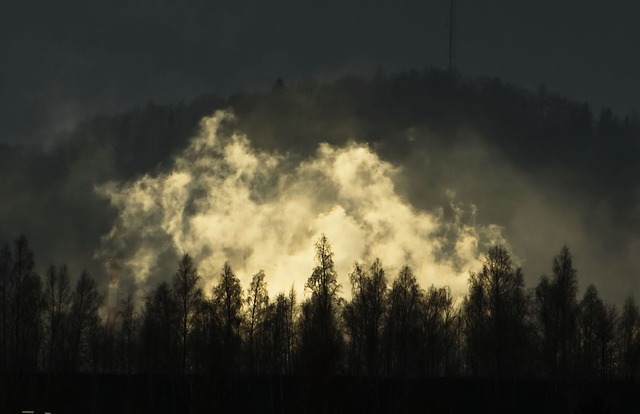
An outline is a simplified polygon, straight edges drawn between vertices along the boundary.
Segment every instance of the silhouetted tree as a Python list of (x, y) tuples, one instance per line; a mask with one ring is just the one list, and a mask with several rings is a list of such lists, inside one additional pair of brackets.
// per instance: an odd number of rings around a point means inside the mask
[(554, 377), (565, 377), (569, 374), (571, 359), (571, 352), (575, 346), (576, 326), (576, 319), (578, 308), (576, 296), (577, 292), (577, 278), (571, 255), (567, 246), (563, 246), (559, 254), (553, 258), (553, 276), (552, 281), (543, 276), (535, 291), (536, 305), (536, 318), (541, 334), (541, 349), (550, 374)]
[(352, 301), (345, 305), (344, 314), (345, 325), (349, 341), (349, 364), (353, 373), (362, 373), (369, 376), (378, 376), (380, 367), (382, 338), (384, 322), (383, 317), (386, 312), (387, 283), (384, 269), (379, 259), (376, 259), (367, 272), (356, 262), (354, 270), (350, 275), (352, 294)]
[(315, 245), (316, 251), (316, 265), (305, 286), (310, 292), (310, 298), (302, 304), (301, 327), (301, 343), (302, 361), (309, 374), (323, 377), (337, 372), (340, 359), (340, 353), (342, 338), (340, 333), (338, 316), (339, 308), (339, 299), (338, 295), (340, 287), (338, 283), (333, 260), (333, 252), (326, 236), (322, 235)]
[(291, 373), (292, 369), (294, 346), (295, 300), (295, 296), (279, 293), (276, 297), (274, 301), (269, 304), (266, 310), (266, 316), (262, 323), (259, 334), (258, 345), (261, 350), (260, 354), (262, 363), (267, 368), (267, 372), (273, 374), (280, 375)]
[(610, 108), (606, 107), (601, 110), (598, 121), (596, 133), (601, 136), (605, 136), (614, 132), (618, 129), (620, 124), (619, 119), (615, 116)]
[(603, 312), (604, 306), (594, 285), (589, 285), (580, 303), (580, 311), (578, 320), (579, 334), (579, 340), (580, 364), (579, 369), (582, 376), (589, 377), (594, 377), (597, 373), (597, 367), (599, 358), (598, 347), (597, 328), (598, 320)]
[(137, 354), (137, 348), (139, 344), (139, 318), (136, 312), (132, 295), (128, 295), (121, 303), (121, 309), (119, 312), (120, 322), (117, 334), (117, 364), (119, 372), (125, 374), (132, 374), (136, 366)]
[[(535, 328), (528, 319), (528, 297), (524, 292), (521, 271), (513, 265), (507, 251), (499, 245), (488, 250), (482, 271), (469, 277), (469, 293), (457, 310), (448, 287), (422, 289), (410, 268), (404, 266), (388, 291), (383, 266), (377, 258), (368, 269), (356, 263), (350, 276), (352, 296), (348, 304), (341, 303), (331, 247), (323, 235), (316, 244), (316, 263), (307, 285), (310, 295), (299, 310), (293, 287), (288, 295), (281, 293), (269, 302), (264, 272), (256, 273), (244, 298), (240, 282), (226, 262), (210, 300), (199, 291), (197, 270), (188, 255), (183, 256), (171, 283), (161, 282), (146, 299), (140, 320), (131, 295), (122, 301), (116, 324), (108, 325), (99, 311), (103, 299), (94, 280), (84, 271), (71, 291), (66, 266), (48, 267), (43, 286), (34, 270), (33, 256), (25, 237), (17, 239), (13, 248), (0, 248), (0, 279), (3, 283), (2, 302), (3, 338), (9, 372), (0, 371), (0, 410), (7, 410), (6, 396), (11, 392), (18, 398), (41, 391), (39, 374), (33, 375), (39, 364), (45, 373), (66, 369), (80, 372), (132, 374), (149, 373), (149, 401), (167, 391), (176, 411), (185, 399), (195, 406), (202, 403), (200, 384), (211, 401), (238, 403), (238, 397), (268, 385), (271, 406), (275, 411), (296, 400), (312, 410), (332, 411), (334, 401), (353, 403), (342, 394), (358, 389), (357, 404), (375, 407), (392, 397), (408, 407), (417, 392), (425, 395), (455, 382), (444, 381), (423, 382), (420, 378), (458, 374), (465, 369), (473, 375), (501, 377), (540, 373), (529, 366), (540, 361), (533, 352), (538, 344), (547, 373), (566, 380), (574, 369), (579, 381), (566, 381), (563, 385), (534, 382), (525, 395), (547, 387), (547, 409), (584, 386), (598, 398), (627, 398), (624, 381), (611, 395), (607, 389), (614, 376), (634, 380), (640, 368), (640, 311), (631, 297), (626, 300), (619, 318), (615, 305), (605, 303), (591, 284), (578, 305), (576, 299), (577, 277), (569, 249), (565, 246), (553, 259), (553, 277), (542, 277), (535, 291)], [(498, 396), (510, 389), (521, 397), (520, 381), (490, 381)], [(46, 376), (45, 395), (59, 392), (58, 376)], [(185, 377), (190, 381), (176, 381), (176, 374), (207, 373)], [(340, 358), (346, 348), (346, 371), (341, 371)], [(238, 372), (249, 372), (250, 378), (227, 376)], [(16, 338), (26, 338), (26, 343), (16, 347)], [(127, 379), (137, 385), (140, 376), (134, 375)], [(371, 380), (382, 375), (392, 376), (385, 381)], [(109, 377), (117, 389), (119, 376)], [(472, 383), (482, 385), (487, 380), (478, 378)], [(461, 350), (466, 351), (466, 361), (460, 361)], [(357, 379), (341, 373), (370, 377)], [(98, 385), (103, 379), (92, 375)]]
[(457, 321), (457, 316), (453, 306), (453, 299), (448, 287), (438, 288), (432, 286), (425, 292), (420, 312), (420, 318), (423, 340), (423, 357), (425, 373), (431, 377), (442, 376), (449, 373), (457, 373), (458, 344), (457, 339), (458, 332)]
[(281, 301), (286, 307), (284, 314), (286, 319), (285, 330), (285, 362), (286, 364), (285, 369), (287, 372), (291, 372), (293, 367), (294, 358), (299, 349), (299, 338), (296, 329), (296, 323), (299, 318), (299, 309), (296, 292), (293, 286), (289, 290), (286, 301)]
[(485, 290), (481, 284), (475, 282), (475, 275), (471, 274), (474, 282), (469, 284), (469, 294), (464, 298), (463, 305), (463, 325), (465, 340), (467, 365), (471, 374), (475, 376), (485, 374), (489, 371), (488, 366), (488, 359), (489, 351), (488, 342), (489, 330), (487, 325), (488, 303)]
[(193, 370), (196, 372), (217, 373), (222, 371), (225, 357), (222, 353), (223, 352), (222, 341), (222, 329), (219, 323), (216, 313), (216, 308), (212, 300), (205, 299), (200, 301), (196, 310), (194, 324), (191, 341), (194, 355), (193, 362)]
[(556, 306), (555, 307), (558, 337), (558, 364), (561, 373), (566, 374), (569, 367), (570, 353), (575, 334), (577, 306), (576, 293), (577, 295), (577, 272), (573, 266), (572, 257), (566, 244), (557, 256), (553, 259), (553, 282), (555, 289), (554, 293)]
[(90, 344), (91, 337), (90, 330), (97, 323), (98, 317), (98, 311), (103, 302), (103, 296), (99, 293), (95, 280), (84, 270), (78, 280), (72, 295), (72, 299), (70, 319), (70, 367), (74, 370), (84, 370), (91, 363)]
[(88, 319), (86, 326), (86, 343), (82, 357), (81, 366), (85, 368), (82, 369), (92, 373), (108, 372), (112, 369), (113, 361), (113, 330), (102, 322), (97, 312)]
[(143, 365), (145, 372), (176, 373), (180, 372), (182, 361), (180, 345), (180, 331), (179, 306), (167, 282), (161, 282), (146, 300), (142, 320), (142, 343)]
[(241, 335), (240, 331), (242, 320), (242, 290), (239, 279), (236, 277), (228, 263), (224, 263), (219, 283), (214, 287), (213, 296), (213, 301), (218, 322), (221, 329), (223, 350), (225, 357), (224, 363), (226, 371), (230, 373), (238, 370), (239, 354), (241, 346)]
[(8, 355), (9, 337), (10, 333), (9, 328), (9, 285), (12, 263), (12, 256), (10, 248), (8, 244), (4, 244), (0, 250), (0, 325), (0, 354), (0, 364), (1, 372), (4, 373), (8, 365)]
[(540, 355), (544, 364), (545, 374), (554, 377), (556, 376), (558, 351), (559, 345), (557, 326), (556, 314), (555, 310), (556, 306), (554, 294), (554, 289), (552, 284), (546, 276), (542, 276), (538, 285), (535, 290), (535, 315), (540, 337)]
[(580, 338), (580, 362), (579, 371), (584, 378), (594, 378), (599, 375), (603, 380), (610, 376), (613, 365), (614, 343), (617, 318), (617, 313), (614, 306), (603, 302), (600, 298), (595, 286), (589, 285), (580, 304), (579, 322)]
[(42, 308), (41, 289), (41, 282), (39, 277), (35, 272), (34, 256), (25, 236), (20, 236), (15, 242), (12, 256), (11, 269), (9, 276), (7, 298), (8, 321), (9, 326), (7, 330), (9, 343), (8, 350), (8, 362), (12, 369), (19, 372), (35, 370), (37, 366), (39, 346), (41, 339), (41, 329), (40, 320)]
[[(523, 287), (523, 276), (520, 268), (515, 268), (506, 249), (501, 246), (495, 246), (490, 248), (485, 257), (485, 261), (481, 272), (471, 275), (469, 282), (469, 295), (464, 302), (467, 342), (472, 369), (476, 374), (488, 369), (484, 373), (497, 376), (521, 374), (526, 351), (528, 330), (527, 323), (528, 300)], [(482, 366), (485, 361), (489, 364), (486, 367)]]
[(172, 284), (172, 289), (177, 305), (177, 317), (179, 321), (179, 334), (180, 340), (179, 345), (180, 349), (181, 361), (180, 372), (184, 374), (187, 370), (187, 363), (188, 341), (190, 333), (193, 328), (194, 316), (199, 301), (201, 300), (202, 292), (198, 285), (200, 278), (192, 259), (188, 254), (184, 254), (179, 264), (178, 270), (173, 279)]
[(616, 306), (609, 303), (603, 303), (602, 311), (597, 320), (597, 332), (600, 366), (600, 374), (603, 381), (613, 376), (615, 365), (616, 342), (618, 321), (618, 315)]
[(269, 301), (264, 271), (261, 270), (253, 276), (246, 298), (247, 311), (248, 369), (250, 373), (254, 373), (256, 362), (258, 358), (256, 354), (260, 348), (256, 349), (256, 337), (261, 337), (264, 326), (264, 322)]
[(63, 339), (65, 334), (68, 330), (69, 318), (69, 313), (72, 301), (72, 292), (70, 286), (67, 265), (62, 265), (57, 269), (52, 264), (47, 271), (43, 295), (44, 297), (45, 309), (44, 316), (46, 339), (46, 369), (51, 372), (62, 368), (60, 364), (64, 363), (60, 359), (60, 355), (64, 353), (64, 343)]
[(635, 379), (640, 365), (640, 313), (637, 305), (632, 297), (628, 297), (625, 301), (619, 323), (619, 337), (621, 375), (627, 379)]
[(420, 324), (421, 314), (421, 305), (424, 295), (410, 267), (404, 266), (400, 271), (392, 286), (389, 298), (389, 312), (385, 329), (386, 344), (387, 368), (389, 374), (403, 376), (416, 375), (420, 373), (422, 364), (421, 356), (422, 340), (422, 334)]

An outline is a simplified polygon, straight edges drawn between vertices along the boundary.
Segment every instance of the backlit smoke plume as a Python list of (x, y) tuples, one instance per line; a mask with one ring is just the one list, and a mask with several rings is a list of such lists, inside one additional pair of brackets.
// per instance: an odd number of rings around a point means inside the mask
[(475, 226), (473, 220), (462, 217), (475, 214), (474, 207), (463, 208), (453, 202), (454, 218), (445, 220), (441, 211), (420, 211), (411, 206), (394, 188), (394, 179), (401, 171), (381, 158), (367, 145), (353, 142), (341, 147), (320, 144), (314, 156), (301, 161), (289, 156), (253, 149), (249, 137), (239, 132), (227, 132), (234, 126), (234, 116), (225, 111), (203, 119), (200, 132), (174, 161), (169, 172), (143, 176), (131, 182), (119, 183), (111, 182), (96, 189), (118, 210), (118, 219), (108, 234), (103, 237), (103, 256), (120, 255), (123, 267), (121, 279), (129, 278), (143, 295), (159, 281), (168, 279), (176, 270), (178, 256), (187, 252), (194, 257), (208, 293), (217, 280), (223, 263), (228, 260), (246, 288), (253, 274), (264, 268), (271, 293), (288, 289), (293, 285), (301, 293), (314, 264), (314, 243), (323, 232), (332, 244), (337, 271), (345, 294), (349, 294), (348, 276), (356, 260), (369, 264), (376, 256), (381, 259), (389, 278), (393, 279), (401, 265), (407, 264), (413, 268), (422, 287), (449, 285), (456, 296), (465, 293), (469, 271), (478, 271), (487, 244), (504, 242), (499, 226)]

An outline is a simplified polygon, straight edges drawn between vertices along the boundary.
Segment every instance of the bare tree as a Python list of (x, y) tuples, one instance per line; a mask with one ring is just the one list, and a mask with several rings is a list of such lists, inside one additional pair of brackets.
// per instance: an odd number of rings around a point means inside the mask
[(146, 372), (156, 372), (175, 373), (179, 372), (182, 361), (180, 351), (180, 331), (179, 306), (167, 282), (161, 282), (150, 296), (146, 298), (142, 322), (142, 343), (143, 365)]
[(620, 355), (621, 373), (625, 379), (634, 380), (637, 374), (640, 362), (640, 313), (637, 305), (632, 297), (628, 297), (625, 301), (620, 319), (620, 333)]
[(420, 319), (423, 338), (425, 370), (428, 376), (442, 376), (456, 370), (457, 334), (457, 316), (453, 306), (453, 300), (449, 287), (436, 288), (432, 285), (425, 293), (420, 313)]
[(9, 348), (9, 361), (14, 370), (20, 371), (27, 370), (32, 370), (36, 368), (41, 332), (40, 319), (42, 307), (41, 290), (41, 281), (34, 269), (35, 265), (33, 253), (25, 236), (20, 236), (14, 243), (7, 295), (8, 310), (9, 316), (7, 321), (10, 326), (8, 330)]
[(199, 301), (201, 300), (202, 292), (198, 285), (200, 278), (192, 259), (188, 254), (185, 254), (180, 261), (177, 273), (174, 276), (172, 283), (172, 289), (177, 305), (179, 325), (179, 333), (180, 343), (179, 343), (181, 359), (180, 372), (183, 374), (187, 372), (187, 356), (189, 335), (193, 327), (194, 317)]
[(537, 328), (540, 339), (540, 347), (539, 352), (544, 366), (545, 374), (555, 378), (557, 374), (559, 341), (558, 322), (555, 318), (557, 314), (554, 298), (554, 287), (548, 277), (543, 275), (535, 290), (535, 315)]
[(465, 337), (467, 365), (472, 375), (476, 376), (488, 372), (487, 364), (488, 348), (488, 338), (489, 332), (487, 324), (488, 302), (482, 285), (476, 281), (476, 277), (473, 273), (470, 278), (469, 294), (464, 299), (462, 308), (464, 337)]
[(11, 250), (8, 244), (4, 244), (0, 250), (0, 325), (0, 337), (0, 367), (3, 373), (6, 369), (8, 364), (8, 347), (10, 342), (8, 336), (10, 334), (9, 329), (9, 283), (11, 275), (12, 261), (12, 255)]
[(68, 316), (72, 300), (72, 294), (69, 279), (67, 265), (62, 265), (57, 269), (52, 264), (48, 269), (46, 274), (44, 290), (45, 312), (45, 323), (47, 338), (47, 342), (46, 368), (50, 371), (56, 370), (54, 358), (61, 353), (63, 344), (61, 340), (61, 334), (65, 328), (63, 325), (68, 321)]
[(386, 313), (387, 282), (384, 269), (379, 259), (376, 259), (367, 272), (357, 262), (350, 278), (352, 289), (352, 301), (345, 305), (344, 313), (345, 325), (349, 339), (349, 352), (352, 371), (372, 376), (378, 375), (380, 367), (381, 349), (384, 321), (383, 317)]
[(246, 298), (247, 309), (248, 363), (249, 372), (254, 372), (257, 358), (255, 344), (256, 340), (256, 336), (260, 336), (261, 330), (264, 329), (264, 321), (269, 301), (264, 271), (261, 270), (253, 276)]
[(579, 344), (580, 348), (580, 366), (579, 372), (586, 378), (594, 378), (599, 374), (603, 380), (608, 378), (612, 371), (617, 319), (617, 312), (615, 306), (604, 303), (600, 298), (597, 290), (594, 285), (589, 285), (580, 304), (580, 310), (578, 322), (580, 333)]
[(573, 349), (575, 348), (576, 333), (576, 321), (578, 306), (576, 297), (577, 291), (577, 272), (573, 266), (572, 257), (566, 244), (553, 259), (553, 276), (550, 281), (546, 276), (542, 276), (538, 285), (535, 290), (535, 315), (540, 337), (541, 355), (550, 375), (555, 378), (559, 377), (563, 378), (569, 375)]
[(564, 376), (568, 374), (570, 358), (570, 354), (575, 335), (577, 307), (577, 272), (573, 266), (572, 257), (568, 248), (565, 244), (557, 256), (553, 259), (553, 287), (552, 292), (555, 304), (554, 308), (555, 332), (558, 341), (556, 363), (559, 369), (560, 373)]
[(193, 364), (193, 371), (200, 372), (212, 373), (221, 371), (224, 358), (222, 344), (222, 330), (216, 312), (216, 307), (213, 300), (204, 299), (200, 301), (195, 314), (191, 345), (194, 353)]
[(228, 372), (233, 372), (237, 366), (241, 342), (240, 329), (242, 321), (242, 290), (239, 279), (234, 274), (229, 264), (225, 262), (221, 276), (220, 281), (213, 291), (213, 302), (218, 323), (222, 331), (222, 344), (225, 355), (224, 365)]
[(523, 276), (520, 268), (515, 268), (506, 249), (501, 246), (494, 246), (487, 252), (482, 271), (476, 274), (472, 274), (469, 280), (470, 292), (465, 304), (467, 326), (468, 344), (472, 353), (470, 363), (478, 369), (484, 361), (492, 361), (487, 368), (490, 374), (500, 377), (506, 374), (513, 375), (521, 372), (527, 344), (528, 329), (527, 325), (528, 299), (523, 287)]
[(138, 344), (139, 319), (135, 309), (134, 302), (132, 296), (128, 295), (125, 299), (122, 300), (121, 310), (119, 314), (121, 321), (118, 332), (118, 360), (119, 372), (127, 374), (133, 374), (136, 360), (136, 351)]
[(594, 285), (589, 285), (580, 303), (580, 310), (578, 322), (579, 326), (579, 351), (580, 353), (579, 370), (582, 376), (587, 377), (595, 377), (597, 370), (597, 363), (599, 358), (598, 349), (597, 328), (596, 330), (597, 321), (603, 310), (603, 304)]
[(279, 293), (276, 297), (274, 301), (270, 303), (266, 309), (265, 317), (261, 322), (261, 326), (257, 340), (257, 345), (261, 351), (259, 353), (262, 365), (266, 368), (266, 372), (277, 375), (282, 375), (291, 372), (293, 352), (291, 345), (293, 332), (292, 330), (293, 318), (292, 312), (295, 305), (295, 300), (283, 293)]
[(98, 310), (102, 306), (104, 297), (99, 292), (95, 281), (85, 269), (81, 274), (77, 282), (72, 296), (71, 315), (71, 333), (70, 337), (71, 343), (70, 353), (71, 361), (70, 359), (71, 368), (75, 370), (83, 370), (88, 362), (89, 341), (90, 337), (88, 331), (98, 318)]
[(420, 324), (421, 301), (423, 300), (424, 293), (418, 284), (415, 276), (410, 267), (404, 266), (400, 271), (392, 286), (389, 301), (389, 311), (385, 333), (387, 345), (387, 361), (389, 373), (402, 376), (415, 375), (420, 371), (420, 351), (422, 338)]
[(291, 372), (293, 367), (294, 357), (299, 349), (299, 336), (297, 335), (296, 322), (299, 318), (299, 309), (296, 292), (292, 284), (292, 286), (287, 296), (287, 300), (281, 302), (286, 306), (285, 313), (286, 322), (285, 329), (285, 354), (284, 358), (285, 362), (285, 372)]
[(598, 318), (597, 331), (600, 361), (600, 373), (602, 380), (606, 380), (612, 377), (615, 365), (615, 356), (616, 346), (615, 342), (617, 334), (616, 330), (618, 323), (618, 315), (616, 305), (608, 303), (604, 303), (601, 312)]

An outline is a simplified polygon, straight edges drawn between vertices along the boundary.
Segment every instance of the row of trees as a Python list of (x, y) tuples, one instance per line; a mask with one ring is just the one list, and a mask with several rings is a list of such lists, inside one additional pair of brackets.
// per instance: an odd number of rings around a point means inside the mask
[(16, 240), (12, 250), (6, 243), (0, 250), (0, 340), (1, 364), (3, 372), (28, 372), (38, 370), (56, 371), (61, 370), (71, 371), (90, 367), (85, 364), (90, 350), (97, 351), (95, 339), (104, 326), (99, 314), (104, 299), (94, 279), (84, 270), (72, 289), (67, 267), (63, 265), (58, 268), (52, 265), (48, 269), (43, 281), (35, 271), (34, 256), (26, 238), (22, 236)]
[(149, 373), (194, 373), (264, 375), (299, 375), (322, 379), (339, 373), (364, 377), (436, 377), (465, 375), (497, 377), (541, 377), (562, 380), (574, 378), (589, 379), (636, 378), (640, 362), (640, 316), (637, 304), (629, 297), (619, 312), (615, 305), (602, 302), (595, 287), (589, 285), (580, 301), (577, 296), (577, 275), (567, 246), (553, 259), (552, 277), (543, 276), (534, 290), (525, 290), (521, 269), (514, 266), (505, 247), (495, 246), (487, 251), (482, 271), (470, 274), (468, 295), (457, 304), (447, 287), (422, 289), (410, 267), (403, 267), (390, 286), (382, 263), (376, 259), (369, 267), (356, 263), (350, 276), (351, 300), (342, 299), (328, 239), (323, 235), (316, 244), (316, 264), (306, 283), (308, 298), (299, 303), (294, 290), (269, 298), (264, 271), (257, 272), (245, 292), (229, 264), (224, 265), (217, 285), (209, 295), (202, 291), (196, 265), (188, 254), (183, 255), (172, 281), (160, 283), (139, 307), (130, 296), (121, 301), (116, 322), (107, 324), (102, 316), (103, 296), (95, 281), (84, 271), (72, 287), (66, 266), (49, 266), (43, 281), (34, 270), (34, 257), (24, 236), (0, 249), (0, 346), (2, 371), (10, 373), (48, 372)]

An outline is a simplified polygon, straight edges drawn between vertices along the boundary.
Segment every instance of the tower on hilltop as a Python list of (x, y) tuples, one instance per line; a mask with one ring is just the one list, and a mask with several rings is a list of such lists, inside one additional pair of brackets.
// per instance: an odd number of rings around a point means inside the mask
[(449, 44), (448, 65), (448, 69), (451, 73), (456, 67), (455, 59), (456, 59), (456, 0), (451, 0), (450, 6), (449, 27)]

